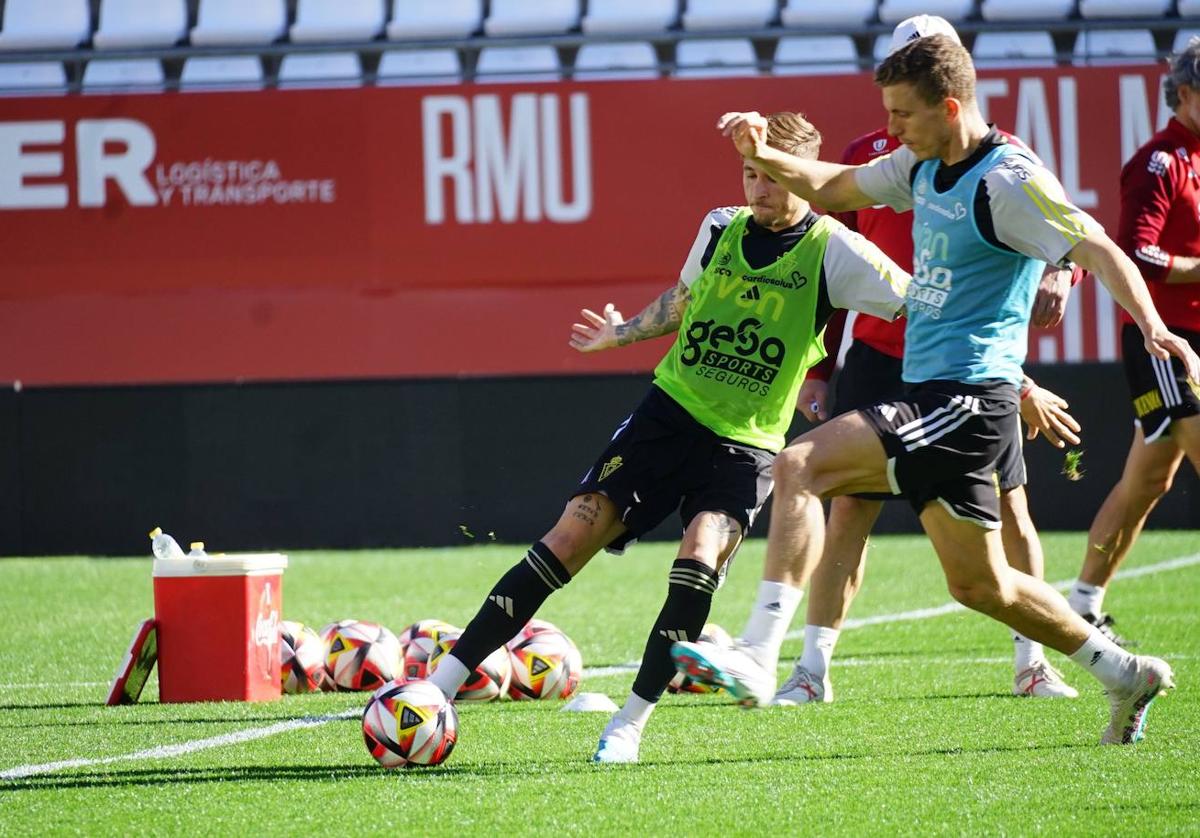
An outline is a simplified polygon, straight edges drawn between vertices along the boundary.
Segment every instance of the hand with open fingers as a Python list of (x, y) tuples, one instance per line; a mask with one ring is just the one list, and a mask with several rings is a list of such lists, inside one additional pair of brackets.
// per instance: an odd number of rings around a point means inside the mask
[(1187, 376), (1191, 381), (1200, 382), (1200, 358), (1187, 341), (1162, 327), (1145, 335), (1145, 346), (1148, 353), (1152, 356), (1166, 361), (1172, 356), (1179, 358), (1183, 363)]
[(573, 323), (570, 345), (580, 352), (593, 352), (618, 346), (616, 327), (624, 323), (623, 315), (610, 303), (604, 307), (602, 315), (587, 309), (582, 309), (581, 314), (586, 323)]
[(739, 153), (747, 159), (754, 159), (758, 157), (762, 147), (766, 145), (768, 124), (766, 118), (757, 112), (729, 112), (722, 115), (718, 121), (717, 128), (725, 136), (730, 137)]
[(808, 421), (813, 422), (823, 421), (828, 418), (826, 406), (828, 391), (828, 383), (818, 378), (809, 378), (804, 381), (798, 394), (796, 408)]
[(1066, 444), (1076, 445), (1080, 443), (1079, 433), (1081, 426), (1067, 410), (1069, 404), (1058, 395), (1035, 384), (1031, 388), (1020, 404), (1020, 413), (1027, 426), (1027, 439), (1032, 440), (1041, 432), (1050, 443), (1059, 448), (1064, 448)]

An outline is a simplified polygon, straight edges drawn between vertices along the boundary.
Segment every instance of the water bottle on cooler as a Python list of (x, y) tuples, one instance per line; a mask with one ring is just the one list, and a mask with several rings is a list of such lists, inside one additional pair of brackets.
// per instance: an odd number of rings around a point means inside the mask
[(187, 555), (187, 558), (198, 559), (208, 558), (203, 541), (190, 542), (190, 549)]
[(156, 558), (165, 560), (172, 559), (184, 559), (185, 555), (177, 542), (169, 535), (163, 532), (160, 527), (155, 527), (149, 534), (152, 544), (152, 552)]

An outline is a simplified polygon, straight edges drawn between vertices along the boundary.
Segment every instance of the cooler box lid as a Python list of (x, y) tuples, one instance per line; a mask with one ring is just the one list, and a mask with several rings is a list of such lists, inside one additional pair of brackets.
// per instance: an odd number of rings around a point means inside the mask
[(154, 559), (152, 577), (195, 577), (280, 575), (288, 565), (287, 555), (278, 553), (261, 553), (259, 554), (215, 554), (201, 558), (167, 559)]

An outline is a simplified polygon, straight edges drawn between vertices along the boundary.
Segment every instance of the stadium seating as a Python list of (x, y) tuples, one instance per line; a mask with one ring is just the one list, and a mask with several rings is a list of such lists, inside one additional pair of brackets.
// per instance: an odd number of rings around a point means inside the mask
[(1055, 63), (1055, 49), (1052, 37), (1046, 31), (1024, 31), (1014, 32), (994, 30), (987, 30), (977, 34), (972, 50), (972, 54), (976, 67), (985, 69), (1027, 67), (1053, 67)]
[(877, 36), (873, 42), (872, 57), (876, 65), (883, 61), (887, 56), (889, 52), (891, 43), (891, 33), (882, 33)]
[(857, 52), (850, 36), (835, 35), (831, 36), (792, 36), (780, 38), (776, 47), (772, 69), (773, 75), (808, 75), (853, 73), (859, 70)]
[(958, 21), (965, 18), (971, 13), (974, 4), (973, 0), (882, 0), (879, 10), (880, 21), (889, 24), (895, 24), (911, 16), (921, 14), (937, 15), (952, 21)]
[(361, 60), (357, 52), (345, 52), (315, 53), (309, 54), (293, 53), (284, 56), (280, 64), (279, 73), (279, 86), (285, 88), (334, 86), (354, 85), (359, 82), (362, 72)]
[(297, 0), (296, 19), (290, 30), (291, 40), (295, 42), (327, 42), (369, 40), (380, 34), (384, 27), (385, 12), (384, 0)]
[(184, 0), (101, 0), (99, 8), (99, 27), (92, 38), (96, 49), (111, 49), (173, 45), (185, 37), (187, 22), (187, 10)]
[(679, 0), (589, 0), (586, 14), (582, 21), (582, 30), (588, 34), (629, 32), (636, 33), (664, 30), (675, 24), (679, 16)]
[(580, 80), (642, 79), (658, 77), (658, 59), (651, 43), (643, 41), (634, 42), (590, 43), (581, 46), (575, 60), (573, 78)]
[(191, 56), (185, 60), (180, 77), (180, 86), (184, 89), (223, 89), (232, 87), (253, 88), (262, 86), (264, 76), (261, 60), (256, 56)]
[(32, 93), (41, 93), (56, 89), (65, 90), (67, 79), (63, 65), (58, 62), (23, 62), (17, 63), (0, 64), (0, 89), (8, 93), (12, 91), (24, 91)]
[(675, 76), (681, 78), (707, 78), (758, 75), (756, 55), (749, 39), (733, 38), (692, 40), (681, 41), (677, 44)]
[(431, 38), (453, 38), (468, 37), (480, 29), (483, 16), (483, 0), (439, 0), (435, 4), (424, 0), (394, 0), (391, 22), (387, 25), (387, 37), (392, 40)]
[(853, 27), (860, 25), (874, 17), (876, 10), (876, 0), (789, 0), (781, 12), (781, 22), (786, 27), (825, 26), (840, 26)]
[(96, 59), (88, 62), (82, 77), (82, 85), (85, 91), (89, 89), (101, 89), (106, 90), (114, 88), (144, 90), (157, 90), (162, 88), (165, 78), (161, 62), (156, 59), (138, 59), (120, 60)]
[(197, 25), (191, 30), (190, 38), (192, 45), (268, 44), (282, 37), (287, 27), (287, 12), (284, 0), (200, 0)]
[(1151, 17), (1158, 18), (1164, 16), (1171, 7), (1172, 0), (1080, 0), (1079, 12), (1083, 18), (1095, 18), (1118, 17), (1122, 18), (1141, 17)]
[(1067, 18), (1075, 9), (1075, 0), (983, 0), (980, 10), (983, 20), (992, 21), (1056, 20)]
[(408, 84), (445, 84), (461, 82), (462, 74), (461, 60), (457, 51), (449, 48), (440, 49), (396, 50), (389, 51), (382, 54), (377, 73), (379, 83), (395, 85)]
[(4, 5), (3, 23), (0, 32), (0, 49), (44, 49), (74, 47), (89, 39), (91, 32), (91, 18), (87, 0), (8, 0)]
[(1084, 30), (1077, 33), (1073, 53), (1073, 63), (1077, 65), (1099, 65), (1122, 64), (1141, 62), (1153, 57), (1157, 53), (1152, 34), (1147, 29), (1123, 29), (1121, 30)]
[(726, 0), (688, 0), (687, 7), (682, 16), (683, 27), (687, 30), (708, 30), (765, 27), (775, 19), (778, 8), (776, 0), (739, 0), (733, 3)]
[(476, 81), (490, 83), (555, 81), (561, 78), (561, 67), (555, 47), (543, 45), (522, 47), (494, 46), (481, 48), (476, 69)]
[(1179, 53), (1184, 49), (1192, 38), (1200, 37), (1200, 30), (1192, 29), (1182, 29), (1176, 32), (1172, 45), (1171, 53)]
[(491, 0), (490, 13), (484, 23), (484, 32), (489, 35), (520, 35), (561, 33), (578, 26), (580, 15), (579, 0), (539, 0), (535, 4), (524, 0)]

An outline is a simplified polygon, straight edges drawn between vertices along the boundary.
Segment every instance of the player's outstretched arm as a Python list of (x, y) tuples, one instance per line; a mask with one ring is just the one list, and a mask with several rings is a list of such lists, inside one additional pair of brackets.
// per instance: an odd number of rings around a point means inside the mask
[(1145, 283), (1134, 263), (1102, 230), (1093, 230), (1068, 253), (1071, 260), (1098, 277), (1118, 304), (1128, 312), (1143, 334), (1147, 353), (1164, 361), (1173, 355), (1183, 360), (1188, 377), (1194, 381), (1200, 381), (1200, 359), (1186, 341), (1168, 330), (1155, 308)]
[(1020, 413), (1027, 426), (1027, 439), (1032, 440), (1041, 432), (1048, 442), (1062, 449), (1066, 444), (1077, 445), (1080, 441), (1079, 432), (1081, 428), (1077, 420), (1067, 411), (1068, 403), (1058, 395), (1038, 385), (1026, 375), (1021, 390)]
[(757, 112), (730, 112), (722, 115), (717, 124), (718, 130), (731, 139), (742, 156), (788, 190), (828, 211), (847, 211), (867, 207), (876, 203), (858, 188), (854, 173), (856, 167), (797, 157), (769, 146), (767, 142), (767, 119)]
[(665, 291), (627, 323), (611, 303), (606, 305), (601, 315), (584, 308), (580, 313), (587, 322), (573, 324), (570, 345), (580, 352), (591, 352), (624, 345), (674, 332), (678, 329), (690, 297), (687, 286), (682, 283), (678, 283)]

